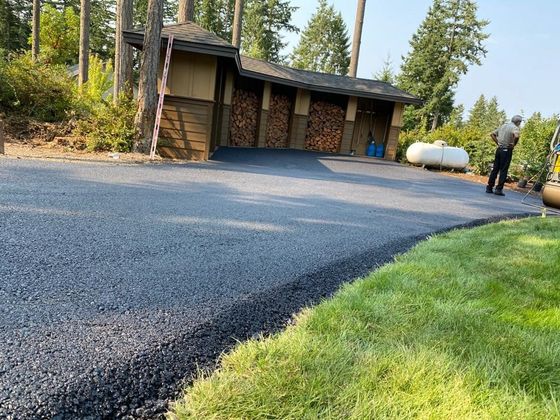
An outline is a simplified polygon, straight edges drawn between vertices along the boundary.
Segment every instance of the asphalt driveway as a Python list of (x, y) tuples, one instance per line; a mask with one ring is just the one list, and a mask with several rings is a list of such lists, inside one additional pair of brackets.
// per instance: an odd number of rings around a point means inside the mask
[(341, 283), (362, 275), (432, 232), (495, 217), (526, 213), (531, 209), (520, 204), (520, 194), (510, 193), (504, 198), (484, 193), (484, 186), (385, 161), (290, 151), (242, 150), (222, 149), (209, 163), (129, 165), (0, 159), (0, 417), (81, 417), (150, 416), (164, 409), (166, 400), (177, 393), (182, 379), (194, 374), (196, 367), (212, 367), (219, 354), (239, 339), (281, 327), (295, 310), (333, 293)]

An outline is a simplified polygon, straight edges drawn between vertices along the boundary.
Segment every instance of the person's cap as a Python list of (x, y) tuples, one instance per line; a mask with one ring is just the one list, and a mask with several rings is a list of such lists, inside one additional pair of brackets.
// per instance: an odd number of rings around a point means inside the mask
[(514, 115), (516, 116), (513, 116), (511, 121), (516, 124), (519, 123), (521, 123), (523, 119), (522, 116), (518, 115)]

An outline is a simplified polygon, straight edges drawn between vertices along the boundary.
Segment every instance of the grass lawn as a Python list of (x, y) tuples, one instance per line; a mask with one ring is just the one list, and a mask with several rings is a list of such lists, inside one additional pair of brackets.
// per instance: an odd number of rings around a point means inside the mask
[(223, 357), (220, 368), (209, 376), (199, 378), (177, 403), (169, 417), (188, 418), (252, 419), (263, 418), (301, 419), (330, 418), (334, 419), (413, 418), (460, 419), (508, 418), (541, 419), (560, 418), (560, 220), (534, 218), (521, 221), (509, 221), (469, 230), (456, 231), (429, 239), (367, 277), (347, 285), (333, 298), (311, 309), (304, 310), (286, 330), (274, 336), (244, 343)]

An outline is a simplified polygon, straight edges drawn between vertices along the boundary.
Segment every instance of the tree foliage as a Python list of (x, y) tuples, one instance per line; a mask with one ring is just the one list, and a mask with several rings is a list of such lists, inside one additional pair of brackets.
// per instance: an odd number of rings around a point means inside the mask
[(9, 52), (21, 50), (26, 48), (28, 39), (30, 32), (30, 11), (31, 3), (27, 1), (4, 0), (0, 0), (0, 54)]
[(299, 42), (292, 54), (292, 63), (293, 67), (314, 71), (344, 75), (348, 74), (348, 69), (350, 62), (350, 55), (349, 48), (350, 42), (346, 25), (342, 17), (341, 13), (336, 11), (332, 5), (328, 5), (326, 0), (320, 0), (317, 9), (308, 22), (306, 27), (303, 31)]
[(380, 71), (379, 71), (373, 75), (374, 79), (388, 83), (393, 84), (396, 82), (396, 75), (393, 68), (393, 63), (389, 54), (384, 61), (383, 66)]
[(404, 58), (398, 81), (400, 87), (422, 98), (425, 102), (423, 106), (407, 112), (405, 124), (407, 128), (419, 127), (434, 128), (446, 121), (453, 108), (454, 89), (462, 76), (467, 73), (469, 66), (481, 64), (481, 59), (487, 54), (483, 42), (489, 37), (484, 31), (489, 22), (478, 18), (476, 1), (471, 0), (434, 0), (424, 20), (410, 41), (410, 53)]
[[(43, 60), (52, 64), (75, 64), (78, 58), (79, 36), (80, 17), (72, 7), (66, 7), (60, 10), (49, 4), (47, 4), (42, 7), (40, 18), (40, 54)], [(33, 42), (30, 37), (29, 43)]]
[(290, 23), (292, 15), (297, 8), (290, 6), (289, 0), (247, 0), (244, 11), (244, 21), (242, 29), (242, 52), (251, 57), (273, 62), (281, 63), (285, 61), (285, 57), (281, 55), (281, 50), (287, 45), (283, 40), (281, 35), (282, 31), (293, 32), (297, 32), (299, 29)]

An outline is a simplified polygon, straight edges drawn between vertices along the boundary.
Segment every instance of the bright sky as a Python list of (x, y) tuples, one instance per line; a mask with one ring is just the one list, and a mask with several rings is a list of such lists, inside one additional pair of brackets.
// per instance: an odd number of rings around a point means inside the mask
[[(488, 53), (481, 66), (473, 66), (462, 79), (456, 91), (456, 104), (464, 104), (467, 111), (482, 93), (487, 97), (497, 96), (500, 105), (510, 116), (516, 113), (523, 113), (526, 117), (538, 110), (546, 117), (560, 112), (560, 13), (560, 2), (553, 0), (479, 0), (479, 17), (490, 20), (487, 30), (491, 35), (487, 42)], [(425, 16), (432, 0), (367, 0), (358, 73), (358, 77), (371, 78), (374, 73), (380, 70), (386, 57), (390, 54), (395, 71), (401, 66), (401, 56), (408, 52), (409, 40)], [(291, 0), (292, 5), (300, 7), (293, 17), (296, 25), (302, 30), (317, 6), (317, 0)], [(329, 0), (341, 12), (352, 37), (357, 0)], [(290, 52), (298, 40), (299, 35), (290, 34), (284, 39), (290, 43), (285, 53)]]

